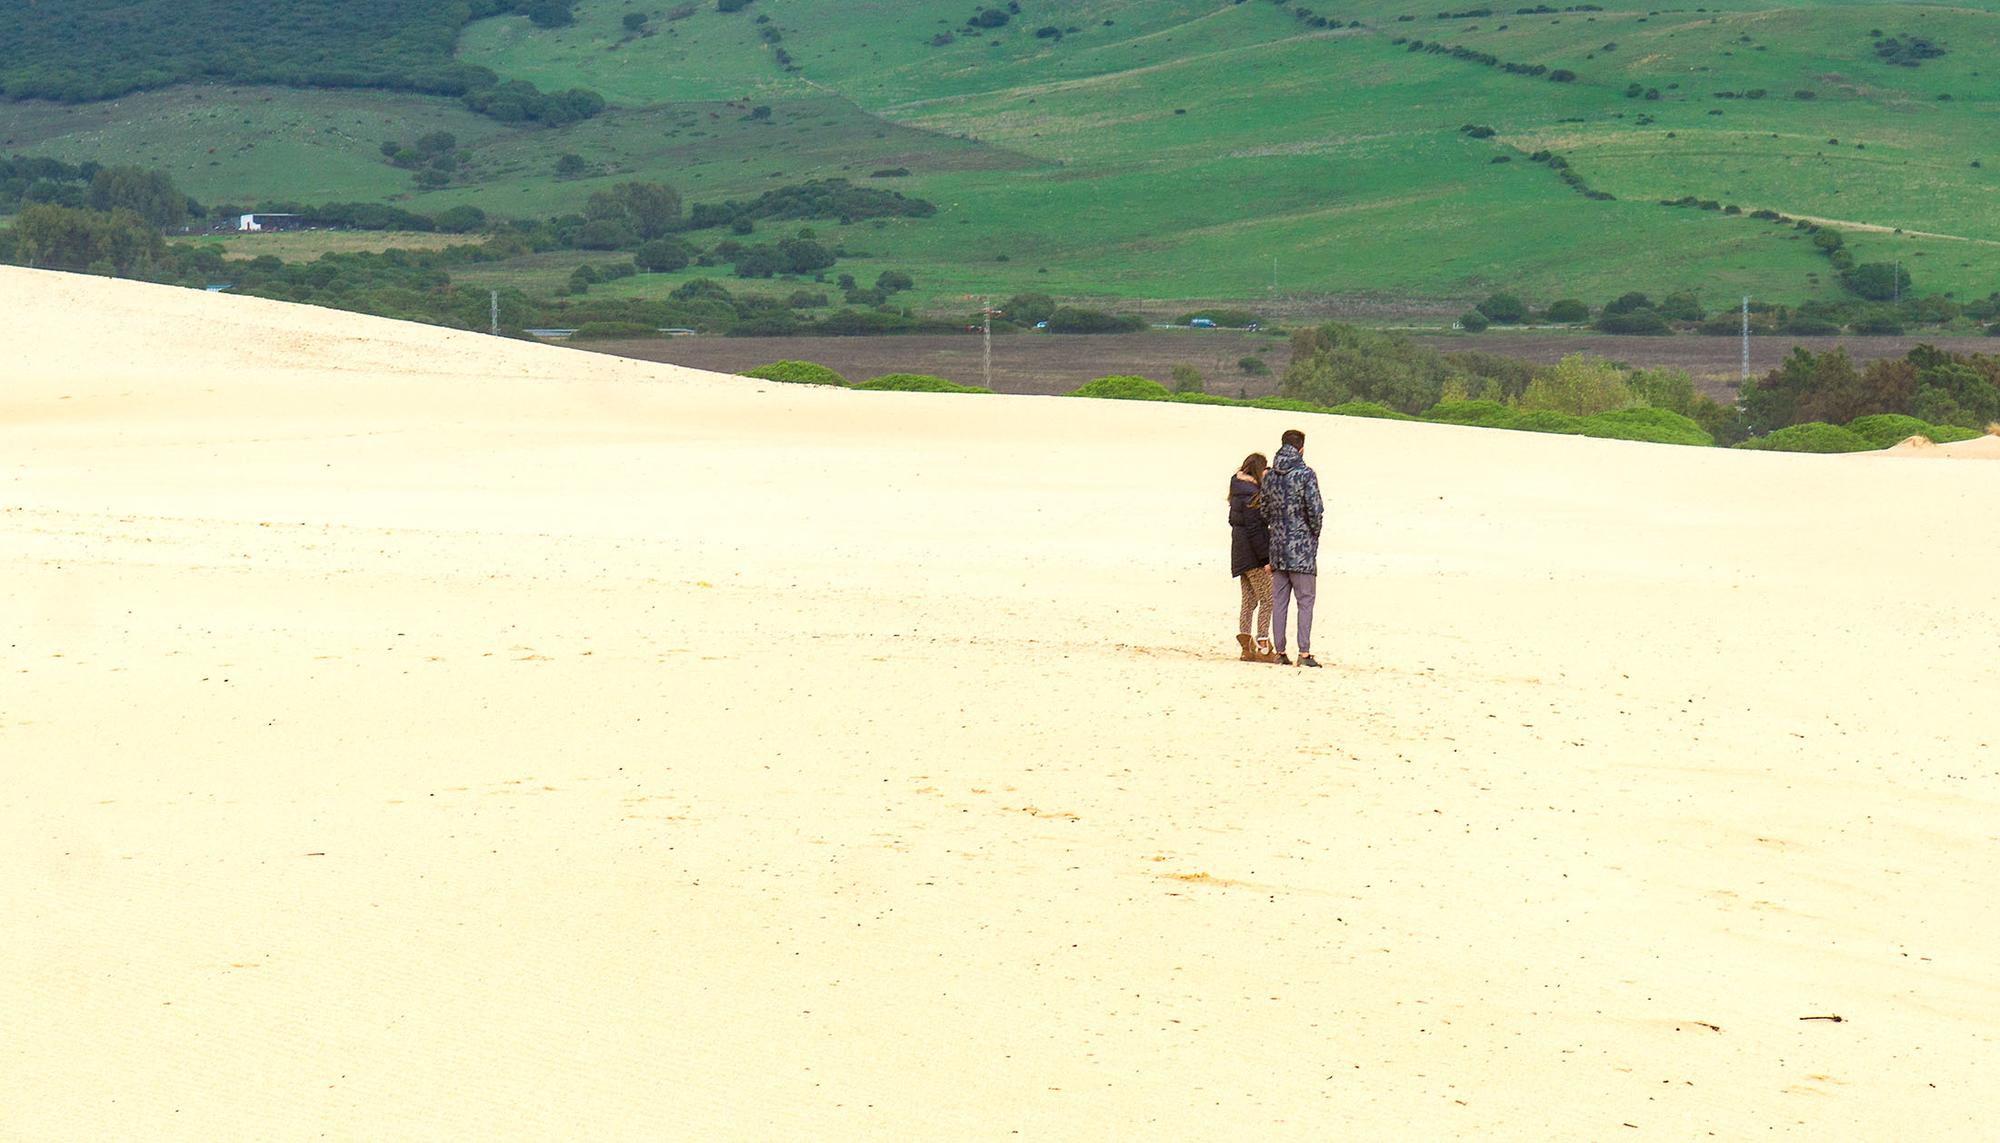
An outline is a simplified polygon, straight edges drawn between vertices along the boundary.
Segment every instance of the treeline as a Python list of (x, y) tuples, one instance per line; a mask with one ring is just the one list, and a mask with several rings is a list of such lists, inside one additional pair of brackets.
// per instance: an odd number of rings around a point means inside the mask
[(109, 99), (132, 92), (197, 81), (268, 84), (304, 88), (371, 88), (461, 97), (472, 110), (506, 121), (533, 121), (556, 125), (595, 115), (605, 106), (600, 96), (581, 89), (549, 94), (521, 81), (503, 82), (490, 70), (457, 62), (453, 56), (459, 32), (470, 20), (517, 13), (544, 27), (568, 24), (574, 0), (464, 0), (450, 4), (419, 4), (401, 0), (299, 0), (280, 6), (237, 0), (196, 0), (135, 4), (125, 0), (66, 0), (62, 3), (10, 4), (8, 33), (0, 38), (0, 97), (78, 103)]
[(71, 166), (56, 159), (0, 156), (0, 213), (10, 213), (26, 205), (39, 204), (104, 211), (126, 210), (135, 213), (157, 228), (170, 228), (205, 213), (201, 205), (179, 192), (168, 175), (134, 166), (105, 167), (92, 161)]
[[(1897, 301), (1870, 301), (1865, 299), (1811, 300), (1794, 306), (1753, 300), (1749, 305), (1750, 333), (1759, 336), (1904, 335), (1912, 328), (1958, 327), (1966, 332), (2000, 336), (2000, 292), (1964, 304), (1943, 295), (1916, 296), (1908, 292), (1908, 271), (1887, 263), (1857, 266), (1857, 280), (1873, 292), (1887, 294), (1899, 279), (1906, 295)], [(1583, 325), (1611, 334), (1661, 336), (1687, 331), (1716, 336), (1736, 336), (1742, 329), (1741, 310), (1729, 306), (1711, 314), (1695, 292), (1682, 290), (1657, 297), (1631, 290), (1594, 308), (1580, 299), (1562, 298), (1537, 310), (1512, 293), (1493, 293), (1457, 319), (1458, 328), (1479, 333), (1492, 326), (1529, 323)]]
[(1441, 55), (1467, 62), (1497, 69), (1505, 73), (1532, 78), (1547, 78), (1550, 82), (1573, 83), (1579, 78), (1574, 71), (1564, 68), (1551, 68), (1541, 64), (1528, 64), (1503, 60), (1491, 53), (1461, 46), (1399, 36), (1391, 40), (1392, 45), (1405, 45), (1408, 52)]
[[(1796, 347), (1784, 363), (1761, 378), (1744, 384), (1738, 395), (1746, 433), (1762, 435), (1803, 426), (1842, 426), (1867, 416), (1901, 416), (1931, 425), (1955, 428), (1974, 435), (2000, 419), (2000, 357), (1983, 354), (1957, 354), (1920, 344), (1903, 358), (1876, 360), (1858, 369), (1842, 347), (1818, 355)], [(1808, 430), (1808, 434), (1824, 434), (1824, 428)]]
[(1671, 369), (1629, 370), (1586, 355), (1571, 355), (1555, 366), (1542, 367), (1500, 355), (1476, 352), (1442, 353), (1419, 346), (1401, 336), (1330, 323), (1292, 333), (1292, 360), (1281, 380), (1281, 395), (1329, 408), (1359, 402), (1376, 404), (1404, 415), (1429, 414), (1438, 409), (1467, 422), (1530, 418), (1528, 422), (1505, 427), (1535, 427), (1546, 421), (1545, 431), (1565, 431), (1566, 421), (1644, 408), (1678, 417), (1710, 438), (1729, 432), (1734, 411), (1698, 393), (1686, 372)]

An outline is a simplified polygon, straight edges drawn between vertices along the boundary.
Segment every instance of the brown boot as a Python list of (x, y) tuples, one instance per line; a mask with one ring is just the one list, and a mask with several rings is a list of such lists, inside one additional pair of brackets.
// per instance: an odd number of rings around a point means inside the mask
[(1241, 650), (1240, 658), (1242, 661), (1255, 662), (1259, 660), (1252, 637), (1245, 632), (1237, 636)]

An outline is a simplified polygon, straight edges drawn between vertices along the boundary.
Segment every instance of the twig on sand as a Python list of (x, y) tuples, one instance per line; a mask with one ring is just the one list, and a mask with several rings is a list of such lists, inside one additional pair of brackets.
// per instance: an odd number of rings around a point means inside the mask
[(1834, 1015), (1824, 1015), (1804, 1016), (1797, 1018), (1802, 1021), (1815, 1021), (1844, 1022), (1844, 1017), (1836, 1014)]

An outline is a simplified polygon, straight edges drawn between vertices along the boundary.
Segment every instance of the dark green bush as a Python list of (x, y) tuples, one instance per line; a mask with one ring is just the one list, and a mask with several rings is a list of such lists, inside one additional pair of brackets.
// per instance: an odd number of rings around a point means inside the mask
[(1873, 450), (1875, 446), (1859, 435), (1844, 427), (1821, 422), (1809, 422), (1780, 429), (1765, 436), (1749, 439), (1733, 447), (1740, 449), (1809, 453), (1847, 453)]
[(1065, 306), (1055, 309), (1047, 319), (1049, 332), (1058, 333), (1092, 333), (1135, 332), (1147, 328), (1144, 319), (1129, 315), (1115, 315), (1095, 310)]
[(1521, 431), (1574, 435), (1583, 433), (1583, 420), (1575, 416), (1557, 411), (1544, 409), (1516, 413), (1511, 422), (1503, 427)]
[(784, 360), (767, 364), (744, 372), (744, 376), (777, 382), (801, 384), (845, 386), (849, 383), (840, 373), (828, 367), (816, 363), (793, 360)]
[(1545, 316), (1548, 322), (1569, 324), (1589, 321), (1590, 311), (1586, 303), (1576, 299), (1560, 299), (1551, 303)]
[(1418, 419), (1376, 403), (1360, 401), (1351, 401), (1324, 409), (1325, 413), (1332, 415), (1404, 421), (1413, 421)]
[(894, 373), (876, 377), (854, 387), (861, 390), (876, 391), (990, 394), (990, 390), (981, 387), (961, 385), (938, 376), (906, 373)]
[(1468, 332), (1477, 333), (1486, 330), (1491, 323), (1488, 318), (1477, 309), (1467, 311), (1457, 319), (1457, 325), (1462, 329)]
[(1500, 402), (1488, 400), (1470, 400), (1440, 403), (1423, 412), (1421, 419), (1434, 422), (1496, 428), (1511, 428), (1516, 418), (1515, 412)]
[(1503, 292), (1493, 294), (1476, 306), (1476, 310), (1492, 323), (1501, 324), (1517, 324), (1526, 320), (1528, 316), (1528, 308), (1518, 296)]
[(1162, 401), (1171, 400), (1173, 395), (1162, 384), (1143, 377), (1131, 375), (1109, 375), (1089, 382), (1067, 395), (1074, 397), (1126, 400)]
[(1634, 408), (1597, 414), (1582, 419), (1578, 431), (1583, 435), (1598, 438), (1705, 447), (1714, 445), (1714, 438), (1692, 419), (1664, 409), (1654, 408)]
[(1595, 324), (1597, 329), (1607, 333), (1627, 335), (1664, 335), (1672, 332), (1667, 320), (1658, 313), (1648, 308), (1617, 313), (1607, 312), (1600, 315)]

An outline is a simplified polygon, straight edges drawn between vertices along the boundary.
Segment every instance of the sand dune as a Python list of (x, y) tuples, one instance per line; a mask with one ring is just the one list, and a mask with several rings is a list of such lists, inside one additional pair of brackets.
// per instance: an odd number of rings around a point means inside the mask
[[(0, 540), (7, 624), (0, 673), (0, 979), (8, 980), (0, 1136), (9, 1139), (1296, 1138), (1986, 1138), (2000, 1027), (1995, 670), (1997, 465), (1868, 464), (1225, 409), (815, 390), (758, 383), (297, 307), (102, 280), (0, 270), (17, 337), (0, 386)], [(1315, 673), (1235, 663), (1222, 494), (1235, 461), (1298, 424), (1332, 505)]]

